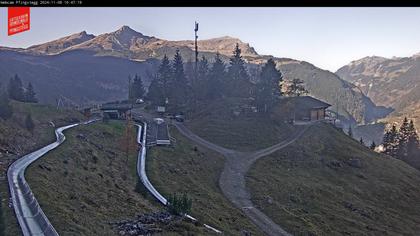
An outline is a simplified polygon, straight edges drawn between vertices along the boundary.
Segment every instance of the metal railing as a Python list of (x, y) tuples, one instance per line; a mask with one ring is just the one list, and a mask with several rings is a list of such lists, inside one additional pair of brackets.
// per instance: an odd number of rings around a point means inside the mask
[(65, 141), (65, 137), (63, 133), (64, 130), (72, 128), (81, 124), (89, 124), (98, 120), (97, 118), (86, 122), (78, 123), (58, 128), (55, 131), (56, 141), (34, 152), (28, 154), (18, 159), (9, 166), (7, 174), (10, 193), (15, 214), (24, 236), (37, 235), (54, 236), (58, 236), (58, 233), (52, 225), (43, 211), (25, 179), (25, 171), (28, 166), (50, 151), (56, 148)]
[[(145, 168), (146, 158), (146, 141), (147, 123), (144, 123), (144, 127), (143, 129), (141, 125), (136, 124), (139, 128), (138, 133), (143, 132), (143, 140), (139, 140), (141, 135), (138, 134), (138, 138), (137, 142), (142, 146), (140, 151), (139, 151), (137, 163), (137, 173), (140, 179), (144, 185), (153, 196), (160, 202), (165, 206), (169, 204), (169, 203), (166, 198), (161, 195), (154, 187), (149, 180), (147, 176)], [(217, 233), (222, 233), (221, 231), (209, 225), (203, 223), (204, 227), (205, 227)], [(186, 217), (194, 221), (198, 221), (197, 219), (187, 214), (185, 214)]]

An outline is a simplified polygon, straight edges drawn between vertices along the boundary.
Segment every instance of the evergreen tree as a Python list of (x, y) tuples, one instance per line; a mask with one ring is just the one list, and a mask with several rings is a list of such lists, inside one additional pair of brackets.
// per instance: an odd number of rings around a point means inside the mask
[(205, 56), (202, 56), (202, 57), (198, 64), (197, 74), (199, 82), (200, 81), (206, 81), (208, 78), (209, 70), (209, 66), (208, 61)]
[(352, 138), (353, 138), (353, 134), (351, 126), (349, 126), (348, 132), (348, 136)]
[(203, 100), (203, 99), (207, 98), (207, 95), (209, 87), (209, 70), (210, 72), (208, 61), (205, 57), (206, 56), (202, 56), (202, 57), (198, 64), (197, 73), (197, 80), (195, 84), (194, 85), (194, 93), (196, 94), (196, 98), (199, 99)]
[(224, 63), (221, 59), (219, 53), (217, 53), (215, 57), (215, 60), (209, 72), (208, 78), (209, 80), (208, 84), (207, 95), (209, 99), (214, 99), (222, 97), (225, 91), (224, 88), (225, 88), (224, 84), (226, 76), (226, 67)]
[(172, 65), (173, 76), (173, 81), (172, 94), (171, 98), (173, 99), (175, 104), (180, 105), (182, 105), (186, 103), (188, 94), (187, 95), (188, 90), (188, 86), (186, 77), (184, 71), (184, 65), (182, 57), (178, 49), (177, 48)]
[(248, 80), (249, 76), (246, 70), (245, 66), (245, 62), (242, 57), (241, 53), (241, 49), (239, 48), (239, 44), (236, 44), (235, 48), (233, 52), (233, 56), (230, 59), (230, 66), (228, 70), (229, 77), (233, 80)]
[(25, 101), (25, 96), (22, 82), (18, 75), (13, 76), (15, 77), (10, 78), (8, 86), (8, 92), (9, 98), (14, 100), (21, 101)]
[(391, 156), (396, 157), (397, 157), (398, 143), (398, 132), (395, 125), (393, 125), (391, 129), (386, 132), (383, 139), (383, 143), (384, 153)]
[(13, 110), (8, 97), (6, 93), (1, 91), (0, 92), (0, 118), (1, 118), (5, 120), (9, 119), (12, 115), (13, 114)]
[(419, 138), (417, 134), (416, 130), (414, 126), (413, 120), (411, 120), (408, 127), (408, 131), (407, 150), (407, 154), (409, 157), (413, 157), (419, 154), (420, 152), (419, 142)]
[(275, 103), (281, 96), (281, 87), (280, 83), (282, 79), (282, 75), (280, 71), (277, 70), (274, 60), (269, 59), (262, 69), (260, 75), (260, 79), (258, 83), (257, 82), (256, 101), (258, 110), (265, 112), (269, 111)]
[(407, 117), (405, 117), (400, 127), (397, 139), (398, 139), (397, 154), (398, 157), (400, 158), (405, 157), (408, 155), (407, 151), (407, 146), (410, 133), (409, 128), (409, 123)]
[(375, 142), (373, 140), (370, 146), (370, 149), (373, 150), (375, 150), (376, 146)]
[(35, 127), (35, 125), (30, 114), (28, 114), (25, 119), (25, 125), (26, 129), (32, 133)]
[(37, 103), (38, 101), (36, 97), (36, 94), (32, 85), (30, 81), (28, 84), (28, 86), (25, 93), (25, 101), (28, 102), (33, 103)]
[(249, 97), (250, 92), (249, 89), (249, 76), (245, 66), (245, 62), (241, 55), (241, 50), (238, 43), (236, 46), (233, 52), (233, 55), (230, 59), (230, 65), (228, 69), (228, 75), (230, 79), (228, 85), (230, 95), (240, 97)]
[[(144, 96), (145, 92), (143, 84), (141, 77), (136, 74), (134, 78), (132, 83), (130, 84), (129, 95), (129, 100), (134, 101), (137, 99), (145, 97)], [(131, 78), (130, 79), (131, 81)]]
[(365, 145), (364, 141), (362, 137), (360, 137), (360, 141), (359, 139), (360, 144)]
[(299, 96), (308, 94), (308, 92), (305, 88), (304, 85), (304, 81), (300, 79), (293, 79), (292, 81), (288, 81), (284, 83), (284, 85), (285, 89), (284, 94), (288, 96)]
[(164, 55), (155, 78), (153, 79), (149, 88), (148, 95), (148, 99), (152, 101), (155, 105), (164, 105), (167, 98), (168, 99), (169, 97), (170, 87), (172, 83), (172, 70), (168, 57)]
[(165, 97), (163, 91), (163, 89), (159, 83), (157, 76), (151, 81), (151, 83), (149, 87), (147, 95), (147, 99), (151, 101), (153, 104), (158, 105), (164, 105), (165, 101)]
[(193, 84), (195, 83), (196, 77), (195, 68), (195, 64), (191, 59), (187, 59), (189, 60), (185, 63), (184, 62), (185, 74), (188, 80), (188, 83), (192, 85)]

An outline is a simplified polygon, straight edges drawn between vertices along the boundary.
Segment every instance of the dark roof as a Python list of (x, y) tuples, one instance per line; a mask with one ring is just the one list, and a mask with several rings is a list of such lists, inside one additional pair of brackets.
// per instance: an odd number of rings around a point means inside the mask
[(312, 109), (327, 108), (331, 106), (331, 105), (327, 103), (313, 97), (309, 96), (298, 96), (300, 97), (296, 97), (288, 98), (292, 100), (297, 108), (304, 109)]
[(104, 104), (101, 106), (101, 110), (128, 110), (132, 109), (132, 104), (122, 103), (118, 104), (116, 103), (114, 104)]

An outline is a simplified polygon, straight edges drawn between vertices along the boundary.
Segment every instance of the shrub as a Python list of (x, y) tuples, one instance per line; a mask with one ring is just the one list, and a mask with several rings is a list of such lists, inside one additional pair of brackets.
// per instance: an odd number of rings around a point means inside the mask
[(181, 215), (187, 214), (191, 212), (192, 205), (192, 201), (185, 193), (181, 196), (180, 196), (175, 193), (171, 195), (168, 200), (168, 206), (169, 210), (172, 214)]

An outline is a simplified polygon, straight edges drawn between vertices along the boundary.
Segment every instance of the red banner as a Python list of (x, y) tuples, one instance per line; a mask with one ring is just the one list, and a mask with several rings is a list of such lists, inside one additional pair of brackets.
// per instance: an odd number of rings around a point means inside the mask
[(30, 7), (8, 7), (8, 36), (13, 35), (30, 29)]

